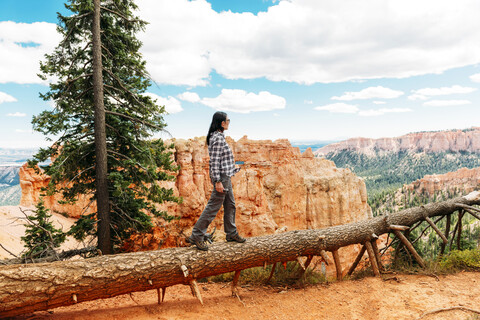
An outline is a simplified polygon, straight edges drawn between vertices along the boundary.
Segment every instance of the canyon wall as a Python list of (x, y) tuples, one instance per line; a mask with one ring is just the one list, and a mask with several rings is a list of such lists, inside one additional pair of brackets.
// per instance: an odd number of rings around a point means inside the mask
[[(246, 162), (232, 179), (237, 211), (236, 223), (240, 234), (247, 237), (269, 234), (286, 230), (321, 228), (364, 220), (372, 217), (371, 210), (367, 203), (367, 194), (364, 182), (349, 170), (336, 168), (333, 162), (325, 159), (315, 158), (310, 148), (301, 154), (298, 148), (291, 147), (289, 140), (277, 140), (273, 142), (268, 140), (254, 141), (245, 137), (237, 141), (227, 138), (236, 160)], [(125, 244), (125, 250), (132, 251), (172, 246), (184, 245), (184, 237), (189, 235), (194, 224), (205, 207), (213, 188), (209, 178), (208, 151), (203, 137), (187, 140), (173, 140), (175, 147), (174, 158), (180, 169), (175, 182), (165, 182), (165, 185), (174, 189), (176, 195), (183, 197), (183, 202), (179, 204), (170, 203), (161, 205), (169, 214), (182, 218), (169, 224), (161, 223), (150, 234), (134, 237)], [(40, 188), (48, 183), (48, 177), (36, 174), (33, 170), (23, 166), (20, 172), (22, 191), (21, 204), (25, 206), (32, 205), (38, 200)], [(81, 198), (77, 206), (66, 206), (57, 204), (57, 197), (45, 197), (46, 205), (54, 211), (66, 213), (73, 217), (79, 217), (87, 201)], [(351, 261), (359, 249), (355, 246), (340, 249), (342, 260)], [(211, 225), (218, 230), (217, 234), (219, 239), (224, 239), (222, 224), (223, 209)]]
[(416, 152), (420, 151), (431, 152), (445, 152), (449, 151), (456, 152), (462, 151), (475, 152), (480, 152), (480, 127), (475, 127), (465, 130), (455, 130), (432, 132), (423, 132), (407, 134), (399, 137), (374, 139), (364, 138), (354, 138), (325, 146), (315, 151), (315, 155), (325, 155), (332, 152), (347, 150), (353, 151), (369, 155), (373, 155), (377, 152), (395, 152), (407, 150)]
[(459, 190), (463, 195), (479, 189), (480, 185), (480, 167), (471, 169), (466, 168), (462, 168), (454, 172), (449, 172), (445, 174), (440, 174), (428, 175), (409, 184), (404, 186), (405, 189), (419, 194), (426, 193), (431, 197), (436, 192), (451, 190)]

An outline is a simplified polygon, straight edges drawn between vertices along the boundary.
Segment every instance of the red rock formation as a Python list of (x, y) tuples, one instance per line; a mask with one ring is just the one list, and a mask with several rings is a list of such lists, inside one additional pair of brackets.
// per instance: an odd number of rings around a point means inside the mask
[(426, 193), (430, 196), (433, 196), (435, 192), (451, 190), (461, 190), (462, 194), (467, 194), (475, 190), (478, 190), (480, 185), (480, 167), (471, 169), (462, 168), (454, 172), (449, 172), (445, 174), (433, 175), (428, 175), (403, 187), (407, 190), (413, 191), (419, 194)]
[(345, 150), (349, 150), (370, 155), (372, 155), (379, 151), (392, 152), (397, 152), (402, 150), (434, 152), (451, 151), (456, 152), (461, 151), (480, 152), (480, 127), (474, 127), (469, 130), (456, 130), (433, 132), (429, 132), (413, 133), (393, 138), (370, 139), (366, 138), (354, 138), (328, 145), (319, 149), (314, 153), (317, 155), (325, 155), (331, 152)]
[[(20, 204), (22, 206), (33, 206), (36, 204), (43, 193), (42, 188), (46, 187), (50, 179), (51, 178), (41, 173), (36, 173), (34, 169), (27, 166), (27, 164), (24, 164), (19, 171), (20, 182), (22, 193)], [(74, 218), (78, 218), (83, 214), (89, 214), (96, 211), (96, 207), (95, 203), (91, 203), (84, 211), (84, 208), (89, 204), (88, 197), (84, 196), (80, 196), (77, 205), (59, 204), (58, 201), (62, 199), (60, 193), (53, 196), (43, 196), (45, 206), (55, 212)]]

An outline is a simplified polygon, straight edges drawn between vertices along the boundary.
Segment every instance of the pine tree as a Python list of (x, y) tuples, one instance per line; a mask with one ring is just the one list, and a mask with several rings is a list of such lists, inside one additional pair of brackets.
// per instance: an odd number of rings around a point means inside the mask
[(25, 235), (21, 237), (22, 242), (24, 242), (24, 246), (27, 250), (23, 255), (23, 257), (32, 258), (39, 258), (50, 254), (64, 242), (66, 238), (66, 234), (62, 230), (55, 228), (50, 220), (51, 216), (48, 209), (45, 207), (43, 199), (41, 199), (36, 205), (36, 210), (34, 215), (28, 216), (28, 224), (24, 224), (26, 228)]
[(151, 216), (160, 216), (168, 220), (173, 218), (166, 213), (157, 209), (156, 204), (168, 201), (180, 201), (173, 195), (173, 190), (162, 187), (160, 182), (174, 179), (172, 173), (178, 169), (173, 163), (171, 145), (167, 146), (161, 139), (151, 139), (155, 133), (163, 131), (166, 125), (163, 118), (165, 108), (156, 104), (152, 99), (144, 94), (151, 83), (146, 70), (146, 64), (139, 52), (141, 43), (134, 35), (145, 28), (146, 23), (133, 14), (137, 8), (132, 0), (71, 0), (65, 5), (73, 14), (68, 16), (58, 15), (59, 21), (58, 31), (64, 37), (52, 54), (46, 55), (46, 61), (41, 63), (41, 78), (45, 80), (54, 78), (49, 91), (39, 95), (45, 100), (54, 102), (55, 108), (41, 113), (32, 120), (34, 129), (46, 135), (54, 143), (51, 147), (42, 149), (34, 157), (33, 165), (51, 158), (53, 162), (44, 167), (45, 173), (51, 177), (47, 190), (49, 195), (60, 191), (66, 203), (74, 203), (80, 194), (87, 194), (97, 205), (97, 213), (81, 217), (70, 232), (78, 239), (97, 233), (99, 249), (105, 254), (112, 253), (111, 239), (115, 250), (134, 232), (148, 231), (152, 226)]

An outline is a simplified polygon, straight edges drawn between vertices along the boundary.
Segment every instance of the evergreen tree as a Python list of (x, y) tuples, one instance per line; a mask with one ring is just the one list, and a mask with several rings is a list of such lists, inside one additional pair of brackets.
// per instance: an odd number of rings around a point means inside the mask
[(63, 36), (63, 40), (41, 65), (41, 79), (54, 78), (49, 91), (40, 95), (44, 100), (54, 102), (55, 108), (41, 113), (32, 120), (34, 129), (46, 135), (53, 143), (52, 147), (41, 149), (34, 157), (33, 165), (51, 158), (52, 162), (43, 169), (51, 178), (46, 191), (50, 194), (61, 192), (66, 203), (74, 203), (80, 194), (88, 194), (97, 204), (97, 213), (81, 217), (70, 232), (78, 239), (97, 232), (99, 249), (105, 254), (111, 253), (112, 245), (116, 248), (133, 233), (148, 231), (152, 225), (150, 216), (161, 216), (168, 220), (172, 218), (165, 212), (158, 210), (156, 205), (165, 201), (180, 201), (173, 194), (173, 190), (162, 187), (159, 182), (175, 178), (170, 174), (178, 169), (174, 166), (170, 148), (161, 139), (153, 140), (153, 135), (165, 128), (164, 118), (165, 108), (156, 104), (152, 99), (144, 94), (150, 85), (145, 62), (139, 52), (142, 43), (135, 37), (136, 33), (143, 30), (146, 23), (133, 14), (137, 7), (132, 0), (71, 0), (65, 5), (73, 14), (68, 16), (58, 15), (59, 25), (57, 29)]
[(21, 237), (22, 242), (24, 242), (24, 246), (27, 250), (23, 255), (24, 257), (33, 258), (38, 258), (50, 254), (64, 242), (66, 238), (66, 234), (61, 230), (55, 228), (50, 220), (51, 216), (48, 212), (49, 211), (44, 205), (43, 199), (40, 199), (36, 206), (35, 214), (28, 217), (29, 224), (25, 224), (26, 229), (25, 234), (26, 235)]

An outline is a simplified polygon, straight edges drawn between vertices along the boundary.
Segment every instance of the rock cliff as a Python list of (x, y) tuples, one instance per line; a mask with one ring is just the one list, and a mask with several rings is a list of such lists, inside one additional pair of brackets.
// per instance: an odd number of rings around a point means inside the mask
[(455, 130), (432, 132), (423, 132), (407, 134), (399, 137), (374, 139), (364, 138), (354, 138), (325, 146), (315, 151), (315, 155), (324, 155), (337, 151), (348, 150), (369, 155), (373, 155), (378, 152), (397, 152), (405, 150), (416, 152), (422, 151), (429, 152), (445, 152), (449, 151), (456, 152), (462, 151), (475, 152), (480, 152), (480, 127), (472, 127), (474, 128), (463, 130)]
[[(283, 230), (320, 228), (363, 220), (372, 217), (371, 210), (367, 203), (367, 194), (364, 182), (349, 170), (336, 168), (333, 162), (325, 159), (315, 158), (311, 148), (301, 154), (298, 148), (293, 148), (287, 140), (277, 140), (273, 142), (268, 140), (254, 141), (245, 137), (237, 141), (227, 138), (237, 161), (244, 161), (241, 171), (234, 176), (232, 180), (237, 209), (237, 226), (241, 234), (248, 237), (274, 233)], [(205, 207), (213, 187), (209, 179), (208, 153), (204, 137), (187, 140), (174, 140), (175, 150), (174, 155), (176, 163), (180, 166), (176, 181), (168, 183), (183, 200), (183, 204), (164, 204), (163, 207), (171, 214), (182, 218), (165, 226), (156, 227), (149, 235), (140, 235), (125, 245), (125, 249), (130, 251), (152, 249), (183, 244), (183, 237), (178, 235), (189, 235), (194, 224)], [(38, 199), (40, 188), (48, 182), (48, 177), (36, 174), (33, 170), (23, 166), (20, 172), (22, 191), (21, 205), (33, 205)], [(86, 201), (80, 201), (77, 207), (66, 207), (58, 204), (55, 197), (46, 198), (46, 205), (54, 211), (65, 212), (74, 218), (79, 216)], [(219, 238), (223, 240), (222, 225), (222, 210), (211, 225), (217, 227)], [(352, 260), (358, 248), (341, 249), (343, 260)]]
[[(42, 194), (42, 188), (46, 187), (50, 179), (49, 177), (40, 173), (36, 173), (33, 168), (29, 168), (27, 164), (25, 164), (19, 169), (19, 174), (21, 190), (21, 195), (20, 206), (34, 206), (39, 200)], [(83, 214), (88, 214), (96, 211), (95, 203), (89, 203), (86, 196), (80, 196), (77, 205), (61, 204), (57, 201), (61, 200), (60, 193), (53, 196), (44, 196), (45, 206), (54, 212), (74, 218), (78, 218)]]
[(437, 192), (442, 192), (458, 190), (463, 194), (467, 194), (475, 190), (478, 190), (480, 186), (480, 167), (471, 169), (466, 168), (462, 168), (454, 172), (449, 172), (445, 174), (431, 175), (427, 175), (421, 179), (419, 179), (410, 184), (404, 186), (404, 189), (412, 191), (419, 194), (427, 193), (429, 197), (432, 196)]

